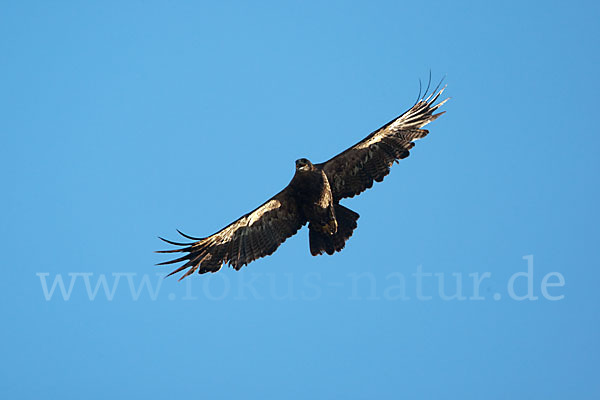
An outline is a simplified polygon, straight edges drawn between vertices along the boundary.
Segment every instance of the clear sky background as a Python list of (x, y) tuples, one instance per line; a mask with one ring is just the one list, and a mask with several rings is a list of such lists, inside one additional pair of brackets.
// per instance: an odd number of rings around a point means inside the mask
[[(2, 309), (0, 395), (7, 399), (201, 398), (325, 398), (600, 399), (598, 375), (600, 351), (598, 185), (600, 135), (598, 118), (600, 9), (596, 2), (261, 2), (123, 1), (93, 2), (5, 1), (0, 4), (0, 141), (2, 277), (0, 287)], [(156, 236), (176, 239), (176, 227), (194, 236), (207, 236), (260, 204), (290, 182), (297, 157), (319, 162), (330, 158), (411, 106), (431, 69), (434, 82), (447, 76), (447, 113), (429, 126), (430, 132), (381, 184), (344, 204), (362, 214), (357, 230), (341, 254), (313, 257), (309, 255), (307, 229), (287, 241), (276, 253), (237, 272), (226, 267), (215, 275), (161, 279), (170, 269), (153, 265), (168, 258), (152, 252), (165, 247)], [(517, 275), (510, 293), (511, 275), (529, 270), (533, 300), (516, 300), (529, 291), (528, 277)], [(103, 277), (113, 293), (93, 290)], [(443, 297), (455, 294), (458, 276), (464, 300)], [(472, 278), (484, 276), (476, 296)]]

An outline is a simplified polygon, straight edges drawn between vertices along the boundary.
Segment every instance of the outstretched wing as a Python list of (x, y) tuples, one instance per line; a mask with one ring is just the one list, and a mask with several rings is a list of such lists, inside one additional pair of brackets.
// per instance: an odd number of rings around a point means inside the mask
[(206, 238), (195, 238), (179, 232), (182, 236), (197, 241), (190, 243), (179, 243), (160, 238), (165, 242), (183, 247), (175, 250), (158, 251), (161, 253), (169, 253), (180, 252), (188, 253), (179, 258), (158, 264), (163, 265), (181, 262), (186, 262), (167, 276), (188, 269), (180, 279), (192, 274), (196, 271), (201, 274), (208, 272), (215, 272), (219, 270), (223, 263), (227, 263), (237, 270), (254, 260), (271, 254), (288, 238), (295, 234), (306, 222), (299, 209), (297, 203), (288, 186), (283, 190), (253, 211), (243, 216), (220, 231)]
[(414, 141), (422, 138), (429, 134), (427, 130), (421, 128), (434, 120), (444, 112), (433, 114), (433, 112), (443, 105), (448, 99), (435, 104), (445, 87), (436, 94), (432, 93), (429, 97), (420, 99), (413, 107), (397, 118), (372, 133), (360, 142), (333, 158), (319, 165), (325, 172), (330, 183), (333, 196), (336, 202), (340, 199), (357, 195), (373, 186), (373, 181), (380, 182), (388, 174), (393, 163), (409, 156), (409, 151), (414, 145)]

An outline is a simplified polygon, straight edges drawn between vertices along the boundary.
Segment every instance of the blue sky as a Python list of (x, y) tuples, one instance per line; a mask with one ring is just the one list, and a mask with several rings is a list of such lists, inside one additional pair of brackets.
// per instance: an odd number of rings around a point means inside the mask
[[(592, 2), (193, 2), (189, 1), (29, 2), (2, 2), (0, 16), (0, 74), (2, 210), (2, 313), (0, 389), (3, 398), (177, 398), (375, 398), (599, 398), (597, 373), (600, 353), (598, 186), (598, 47), (600, 7)], [(431, 131), (380, 185), (343, 204), (360, 213), (359, 227), (341, 254), (310, 257), (306, 229), (287, 241), (276, 253), (237, 272), (230, 269), (181, 281), (161, 278), (170, 269), (153, 266), (166, 258), (152, 252), (164, 248), (156, 236), (176, 237), (176, 227), (194, 236), (209, 235), (263, 202), (290, 182), (296, 158), (325, 161), (405, 110), (417, 98), (419, 78), (426, 81), (430, 70), (435, 81), (447, 76), (447, 113), (428, 127)]]

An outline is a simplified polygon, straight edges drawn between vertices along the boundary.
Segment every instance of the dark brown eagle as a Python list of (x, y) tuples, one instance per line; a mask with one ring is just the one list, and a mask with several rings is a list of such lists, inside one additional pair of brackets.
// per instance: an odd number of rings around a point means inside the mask
[(201, 274), (218, 271), (225, 262), (237, 270), (252, 261), (272, 254), (285, 240), (293, 235), (308, 222), (310, 251), (312, 255), (329, 254), (342, 250), (356, 227), (359, 214), (339, 204), (341, 199), (350, 198), (372, 187), (374, 181), (379, 183), (388, 174), (393, 163), (409, 156), (409, 151), (414, 145), (414, 141), (424, 137), (429, 133), (423, 127), (444, 113), (433, 113), (449, 99), (436, 103), (445, 87), (437, 93), (437, 87), (431, 95), (422, 97), (406, 112), (372, 133), (360, 142), (324, 163), (314, 164), (306, 158), (297, 159), (295, 173), (287, 187), (260, 206), (214, 234), (204, 238), (197, 238), (178, 232), (194, 242), (180, 243), (160, 238), (167, 243), (182, 247), (171, 250), (159, 251), (159, 253), (186, 253), (181, 257), (157, 265), (185, 262), (167, 276), (188, 269), (180, 280), (197, 271)]

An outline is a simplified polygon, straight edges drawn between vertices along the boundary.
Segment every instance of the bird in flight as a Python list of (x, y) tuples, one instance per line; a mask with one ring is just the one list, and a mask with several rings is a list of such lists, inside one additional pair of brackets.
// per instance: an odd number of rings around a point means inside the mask
[(184, 237), (193, 242), (183, 243), (160, 239), (179, 248), (157, 252), (162, 253), (185, 253), (181, 257), (157, 264), (162, 265), (184, 262), (167, 276), (185, 271), (180, 280), (196, 272), (203, 274), (220, 270), (223, 264), (228, 264), (237, 270), (256, 259), (270, 255), (287, 239), (308, 223), (310, 252), (314, 256), (326, 253), (330, 255), (342, 250), (356, 227), (359, 214), (341, 205), (339, 200), (353, 197), (372, 187), (374, 181), (379, 183), (388, 174), (393, 163), (407, 157), (416, 140), (424, 138), (429, 131), (422, 128), (445, 112), (433, 113), (449, 99), (437, 102), (445, 87), (438, 91), (439, 86), (428, 96), (426, 91), (408, 111), (378, 129), (356, 144), (326, 162), (315, 164), (305, 158), (296, 159), (294, 176), (288, 186), (263, 204), (212, 235), (202, 238), (193, 237), (177, 231)]

